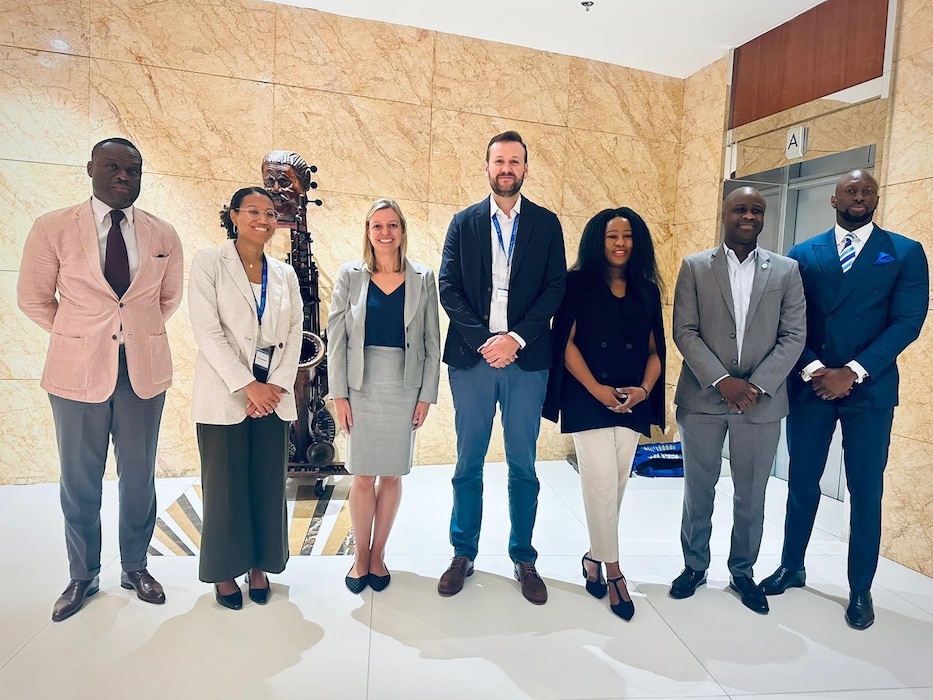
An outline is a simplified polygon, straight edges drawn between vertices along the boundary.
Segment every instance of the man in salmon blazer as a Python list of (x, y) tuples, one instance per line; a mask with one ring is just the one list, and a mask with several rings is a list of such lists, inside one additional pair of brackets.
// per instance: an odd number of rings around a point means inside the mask
[(101, 492), (109, 441), (112, 436), (119, 480), (119, 539), (122, 567), (121, 585), (147, 603), (164, 604), (163, 588), (147, 571), (147, 551), (154, 527), (156, 512), (154, 470), (159, 429), (166, 391), (172, 380), (172, 364), (165, 324), (182, 300), (183, 266), (181, 241), (171, 224), (133, 206), (139, 195), (143, 162), (137, 147), (123, 138), (111, 138), (94, 145), (87, 168), (94, 196), (80, 204), (46, 214), (36, 220), (26, 240), (17, 288), (19, 309), (51, 335), (41, 385), (49, 394), (59, 450), (61, 470), (60, 489), (71, 581), (53, 608), (52, 619), (59, 622), (76, 613), (99, 588), (101, 537)]

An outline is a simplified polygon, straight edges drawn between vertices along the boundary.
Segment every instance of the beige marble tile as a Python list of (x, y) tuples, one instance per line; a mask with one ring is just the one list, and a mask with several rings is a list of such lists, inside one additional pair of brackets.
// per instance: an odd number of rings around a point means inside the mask
[(933, 576), (933, 475), (933, 443), (893, 435), (888, 463), (885, 474), (885, 490), (883, 504), (882, 555), (929, 576)]
[(258, 182), (262, 155), (272, 146), (273, 88), (268, 84), (98, 59), (91, 59), (91, 132), (92, 140), (120, 134), (135, 142), (143, 155), (146, 172), (242, 182)]
[(196, 438), (195, 425), (190, 415), (192, 382), (188, 380), (180, 380), (176, 377), (172, 387), (168, 389), (162, 417), (156, 463), (156, 477), (161, 478), (196, 476), (200, 475), (200, 462)]
[(929, 0), (900, 0), (898, 3), (899, 17), (897, 43), (897, 58), (901, 59), (909, 57), (933, 47), (933, 3)]
[(6, 213), (0, 221), (0, 269), (17, 271), (20, 265), (23, 247), (29, 231), (35, 219), (44, 213), (75, 204), (91, 197), (91, 184), (84, 165), (78, 166), (53, 165), (0, 159), (0, 206)]
[(899, 435), (933, 443), (933, 363), (933, 325), (928, 314), (927, 321), (921, 331), (920, 337), (900, 355), (897, 362), (900, 375), (899, 396), (900, 403), (895, 412), (895, 421), (893, 432)]
[(454, 464), (457, 458), (456, 449), (456, 437), (454, 413), (446, 366), (442, 365), (438, 399), (438, 403), (430, 408), (428, 417), (424, 426), (417, 431), (414, 462), (418, 465)]
[(684, 80), (621, 66), (573, 57), (570, 63), (570, 82), (568, 127), (616, 133), (638, 138), (676, 142), (680, 140), (681, 120), (684, 107)]
[(713, 132), (694, 138), (681, 145), (679, 170), (677, 175), (676, 202), (674, 221), (680, 223), (704, 220), (718, 215), (720, 211), (722, 186), (724, 139), (722, 133)]
[(510, 129), (517, 130), (528, 148), (528, 174), (521, 192), (530, 199), (560, 214), (561, 210), (561, 183), (566, 175), (565, 162), (565, 144), (568, 131), (562, 127), (524, 122), (520, 123), (507, 119), (439, 109), (434, 109), (432, 115), (429, 201), (458, 205), (462, 208), (489, 196), (488, 179), (484, 170), (487, 144), (492, 136)]
[(423, 105), (431, 104), (431, 83), (434, 54), (434, 32), (412, 27), (364, 20), (279, 4), (275, 10), (278, 15), (275, 58), (275, 83)]
[(714, 132), (722, 134), (726, 127), (729, 103), (729, 90), (728, 83), (731, 77), (729, 73), (730, 61), (727, 55), (706, 66), (687, 78), (684, 82), (683, 111), (682, 130), (680, 140), (684, 141)]
[(87, 164), (89, 148), (88, 58), (0, 46), (0, 62), (3, 66), (0, 76), (0, 122), (3, 126), (3, 137), (0, 141), (0, 158), (82, 165)]
[(571, 129), (567, 143), (565, 176), (563, 180), (563, 213), (578, 216), (590, 216), (608, 204), (629, 206), (650, 221), (669, 221), (673, 218), (679, 147), (675, 143), (660, 141), (646, 141), (620, 135)]
[(927, 220), (926, 211), (927, 204), (933, 201), (933, 176), (928, 178), (886, 186), (882, 194), (879, 206), (882, 216), (876, 216), (876, 221), (886, 229), (903, 235), (918, 241), (923, 245), (928, 258), (933, 258), (933, 233)]
[(91, 5), (90, 30), (90, 53), (96, 58), (254, 80), (271, 80), (273, 71), (276, 19), (274, 6), (258, 0), (239, 0), (234, 4), (220, 0), (118, 0), (96, 0)]
[(680, 269), (683, 258), (691, 254), (715, 247), (720, 241), (720, 218), (710, 218), (700, 221), (673, 225), (673, 234), (674, 246), (671, 267), (673, 274), (671, 278), (671, 284), (676, 283), (676, 279)]
[(448, 34), (438, 33), (436, 39), (434, 70), (433, 105), (438, 108), (564, 126), (567, 119), (570, 57), (521, 47)]
[(392, 197), (398, 199), (425, 199), (428, 183), (428, 160), (431, 122), (429, 108), (369, 98), (344, 95), (294, 87), (276, 86), (274, 144), (279, 148), (297, 151), (319, 168), (316, 179), (324, 190), (373, 197)]
[(19, 276), (17, 272), (3, 270), (0, 274), (0, 341), (4, 349), (0, 356), (0, 380), (40, 380), (43, 371), (49, 339), (49, 334), (21, 312), (18, 307), (16, 289)]
[(80, 56), (88, 56), (88, 40), (89, 0), (35, 0), (29, 3), (11, 2), (0, 5), (0, 45), (59, 52)]
[(890, 145), (887, 154), (887, 185), (933, 177), (933, 87), (933, 47), (898, 62), (895, 81), (894, 96), (895, 103), (892, 116)]
[(47, 393), (40, 388), (38, 379), (15, 381), (0, 381), (0, 401), (7, 407), (0, 422), (0, 453), (4, 456), (0, 462), (0, 485), (57, 482), (59, 477), (59, 463), (50, 404)]

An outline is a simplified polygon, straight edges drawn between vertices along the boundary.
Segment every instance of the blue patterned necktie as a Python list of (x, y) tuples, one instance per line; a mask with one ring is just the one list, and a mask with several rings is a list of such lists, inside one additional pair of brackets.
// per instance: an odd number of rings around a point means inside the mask
[(853, 237), (851, 234), (847, 234), (845, 238), (843, 248), (840, 254), (840, 262), (843, 273), (847, 273), (851, 268), (854, 263), (856, 256), (855, 250), (853, 244)]

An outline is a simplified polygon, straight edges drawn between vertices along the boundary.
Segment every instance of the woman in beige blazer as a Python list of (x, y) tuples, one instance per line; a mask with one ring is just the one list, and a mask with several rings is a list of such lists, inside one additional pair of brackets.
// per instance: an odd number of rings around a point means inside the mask
[(192, 261), (189, 284), (189, 312), (198, 349), (193, 387), (192, 414), (196, 423), (202, 471), (203, 503), (200, 580), (214, 583), (218, 603), (233, 610), (242, 607), (242, 594), (235, 577), (247, 572), (250, 599), (263, 605), (269, 597), (269, 583), (265, 572), (281, 573), (288, 559), (285, 488), (289, 425), (298, 415), (291, 391), (296, 377), (301, 341), (303, 310), (296, 274), (290, 265), (264, 255), (264, 246), (274, 235), (277, 216), (270, 195), (262, 188), (244, 188), (235, 193), (228, 208), (221, 211), (221, 221), (232, 240), (222, 247), (197, 252)]
[(415, 431), (423, 425), (430, 405), (437, 400), (440, 359), (440, 343), (436, 285), (433, 271), (406, 258), (407, 223), (396, 201), (381, 198), (368, 211), (363, 239), (363, 260), (342, 266), (337, 276), (328, 323), (328, 380), (340, 426), (348, 435), (346, 465), (353, 478), (350, 494), (350, 512), (355, 541), (355, 562), (344, 582), (351, 591), (358, 594), (368, 585), (381, 592), (391, 579), (384, 562), (384, 550), (401, 498), (401, 476), (410, 472)]

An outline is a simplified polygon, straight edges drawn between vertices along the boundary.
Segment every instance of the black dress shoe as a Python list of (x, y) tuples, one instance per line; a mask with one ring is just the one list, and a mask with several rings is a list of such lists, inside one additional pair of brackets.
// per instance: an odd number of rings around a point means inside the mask
[(222, 595), (219, 591), (219, 586), (215, 583), (214, 585), (215, 591), (215, 599), (220, 605), (233, 610), (238, 610), (242, 608), (243, 604), (242, 592), (239, 589), (234, 593), (227, 595)]
[(744, 576), (733, 576), (730, 582), (730, 588), (740, 594), (741, 601), (746, 607), (755, 612), (761, 614), (766, 614), (770, 611), (766, 596), (750, 577)]
[(676, 599), (683, 599), (693, 595), (698, 587), (706, 582), (706, 572), (694, 570), (687, 565), (681, 573), (672, 583), (669, 593), (670, 596)]
[(763, 593), (769, 596), (783, 594), (788, 588), (799, 587), (804, 587), (806, 583), (806, 572), (803, 568), (795, 570), (780, 566), (773, 574), (762, 580), (759, 586)]
[(263, 577), (266, 579), (266, 585), (262, 588), (254, 587), (250, 582), (249, 572), (246, 575), (246, 582), (248, 586), (248, 595), (251, 600), (256, 603), (262, 605), (266, 604), (270, 596), (270, 584), (267, 576)]
[(370, 573), (368, 575), (368, 585), (375, 591), (379, 592), (384, 590), (389, 585), (391, 578), (390, 572), (383, 576)]
[(352, 577), (348, 574), (345, 578), (345, 585), (353, 594), (359, 594), (367, 587), (369, 575), (368, 574), (357, 578)]
[(153, 604), (165, 604), (165, 595), (161, 584), (145, 569), (139, 571), (125, 572), (121, 575), (121, 587), (128, 590), (134, 589), (139, 599), (145, 602)]
[(54, 605), (51, 620), (58, 622), (64, 620), (79, 611), (87, 598), (99, 592), (99, 578), (95, 576), (92, 580), (71, 580), (69, 584)]
[(866, 629), (872, 625), (875, 620), (872, 598), (870, 591), (850, 591), (850, 602), (845, 614), (845, 618), (849, 626), (855, 629), (862, 630)]

